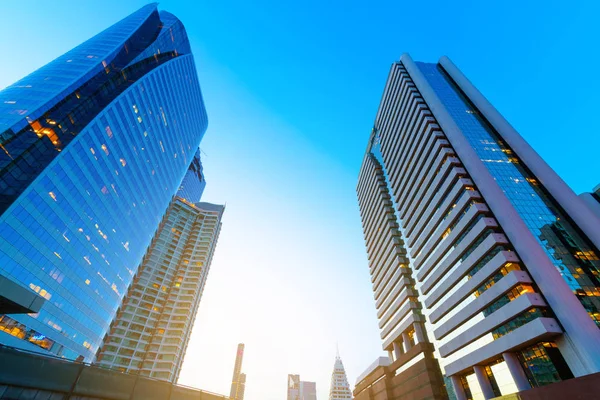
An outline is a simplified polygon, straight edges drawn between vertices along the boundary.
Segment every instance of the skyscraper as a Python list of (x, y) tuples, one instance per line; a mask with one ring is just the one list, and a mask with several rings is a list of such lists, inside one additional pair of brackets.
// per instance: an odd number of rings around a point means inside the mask
[(300, 376), (297, 374), (289, 374), (288, 376), (287, 391), (287, 400), (299, 400), (300, 398)]
[(299, 389), (300, 395), (299, 394), (300, 400), (315, 400), (317, 399), (316, 394), (316, 383), (314, 382), (300, 381)]
[(245, 390), (246, 379), (246, 375), (245, 373), (241, 373), (240, 375), (237, 393), (236, 395), (236, 399), (241, 400), (245, 399), (244, 398)]
[[(600, 292), (599, 269), (600, 221), (467, 79), (448, 58), (442, 57), (437, 64), (415, 62), (406, 54), (392, 66), (361, 170), (357, 189), (385, 350), (399, 350), (407, 332), (413, 328), (417, 344), (428, 339), (415, 328), (424, 322), (437, 350), (444, 373), (448, 376), (459, 400), (481, 395), (486, 399), (569, 378), (600, 371)], [(418, 294), (422, 302), (410, 300)]]
[[(177, 382), (218, 239), (224, 207), (208, 203), (193, 203), (182, 197), (176, 197), (172, 202), (136, 275), (98, 355), (98, 364), (128, 372), (137, 372), (145, 376)], [(196, 198), (201, 194), (190, 187), (187, 192)], [(185, 195), (180, 189), (178, 195)]]
[(178, 191), (177, 196), (193, 203), (200, 201), (203, 192), (206, 186), (206, 181), (204, 177), (200, 154), (200, 149), (198, 149), (195, 154), (189, 167), (182, 181)]
[(350, 389), (348, 381), (342, 361), (338, 353), (336, 356), (334, 367), (331, 378), (329, 400), (352, 400), (352, 393)]
[(19, 323), (19, 330), (0, 331), (0, 342), (26, 349), (44, 351), (68, 358), (92, 361), (150, 242), (198, 147), (207, 125), (207, 118), (187, 35), (181, 22), (171, 14), (157, 11), (156, 4), (142, 8), (89, 40), (0, 92), (0, 274), (14, 282), (31, 289), (47, 300), (37, 315), (7, 315), (0, 323)]
[(245, 391), (246, 375), (241, 372), (243, 358), (244, 352), (244, 343), (238, 344), (234, 369), (230, 394), (230, 400), (243, 400), (244, 392)]
[(287, 393), (287, 400), (316, 400), (316, 383), (312, 382), (300, 381), (300, 375), (296, 374), (288, 374)]

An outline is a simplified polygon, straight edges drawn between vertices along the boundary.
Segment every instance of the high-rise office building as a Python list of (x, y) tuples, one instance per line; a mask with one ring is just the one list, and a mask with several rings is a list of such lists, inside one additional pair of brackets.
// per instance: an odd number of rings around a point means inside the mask
[(246, 380), (246, 374), (241, 372), (237, 392), (236, 399), (241, 400), (245, 399), (244, 398)]
[(288, 374), (287, 393), (287, 400), (316, 400), (316, 383), (312, 382), (300, 381), (300, 375), (296, 374)]
[[(218, 239), (224, 206), (207, 203), (194, 203), (183, 197), (188, 195), (197, 200), (201, 194), (200, 186), (190, 184), (187, 191), (180, 190), (172, 202), (130, 287), (100, 351), (97, 358), (97, 364), (127, 372), (136, 372), (142, 375), (173, 382), (177, 382)], [(192, 162), (190, 169), (195, 168)]]
[(289, 374), (288, 376), (287, 391), (287, 400), (299, 400), (300, 398), (300, 376), (297, 374)]
[[(360, 174), (357, 190), (385, 349), (392, 350), (392, 360), (401, 355), (407, 332), (411, 350), (412, 340), (427, 342), (427, 335), (416, 328), (424, 324), (436, 348), (443, 371), (450, 380), (458, 399), (478, 397), (490, 398), (600, 371), (600, 264), (598, 249), (600, 245), (600, 221), (467, 79), (448, 58), (442, 57), (437, 64), (414, 62), (408, 55), (392, 65)], [(403, 371), (414, 360), (404, 362)], [(412, 300), (418, 293), (421, 303)]]
[(329, 400), (352, 400), (352, 393), (350, 389), (348, 381), (342, 361), (338, 353), (336, 356), (334, 367), (331, 378)]
[(317, 399), (316, 394), (316, 382), (300, 381), (299, 388), (299, 396), (300, 400), (315, 400)]
[(192, 160), (207, 126), (207, 119), (190, 45), (183, 24), (171, 14), (157, 10), (155, 3), (142, 8), (89, 40), (0, 92), (0, 275), (36, 292), (47, 300), (37, 315), (7, 315), (0, 323), (18, 326), (10, 331), (0, 330), (0, 343), (86, 361), (93, 360), (162, 218)]
[(245, 391), (246, 375), (241, 372), (244, 352), (245, 347), (243, 343), (238, 344), (233, 374), (231, 387), (229, 399), (234, 400), (243, 400), (244, 392)]

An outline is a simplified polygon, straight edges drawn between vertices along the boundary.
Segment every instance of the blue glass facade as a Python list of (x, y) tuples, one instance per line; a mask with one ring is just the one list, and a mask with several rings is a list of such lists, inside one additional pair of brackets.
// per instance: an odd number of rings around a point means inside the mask
[(12, 315), (6, 318), (15, 329), (0, 329), (0, 343), (8, 332), (21, 340), (23, 348), (33, 345), (64, 357), (92, 361), (162, 217), (193, 159), (207, 125), (207, 119), (193, 58), (183, 25), (170, 14), (157, 11), (155, 4), (145, 7), (0, 93), (0, 142), (3, 151), (0, 161), (0, 192), (2, 196), (0, 223), (0, 273), (22, 285), (30, 288), (47, 299), (40, 313), (33, 315)]
[(203, 192), (206, 186), (205, 176), (204, 178), (200, 154), (200, 150), (198, 149), (184, 177), (177, 193), (177, 196), (181, 197), (192, 203), (200, 201)]
[(577, 229), (520, 159), (507, 145), (457, 87), (440, 65), (416, 62), (417, 66), (423, 74), (490, 173), (504, 192), (518, 213), (594, 321), (600, 326), (600, 263), (597, 251)]

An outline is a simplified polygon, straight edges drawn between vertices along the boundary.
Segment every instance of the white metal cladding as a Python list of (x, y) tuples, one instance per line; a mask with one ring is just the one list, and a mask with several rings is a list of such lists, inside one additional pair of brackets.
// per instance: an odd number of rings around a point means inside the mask
[(357, 191), (364, 230), (370, 270), (382, 339), (387, 339), (389, 343), (385, 349), (390, 349), (393, 342), (397, 340), (407, 328), (398, 330), (412, 314), (419, 314), (421, 306), (416, 299), (416, 293), (412, 287), (413, 281), (407, 263), (406, 252), (395, 215), (393, 206), (382, 167), (376, 157), (367, 152), (360, 173)]
[[(531, 280), (489, 207), (403, 64), (399, 62), (392, 66), (373, 130), (378, 137), (384, 166), (369, 150), (364, 158), (357, 189), (384, 345), (388, 351), (395, 340), (416, 321), (422, 321), (421, 303), (414, 297), (411, 276), (414, 268), (415, 286), (427, 308), (424, 312), (432, 324), (430, 335), (435, 331), (442, 354), (441, 366), (452, 363), (455, 372), (459, 372), (482, 361), (478, 350), (472, 350), (468, 345), (483, 337), (488, 337), (488, 344), (484, 346), (487, 362), (500, 358), (505, 351), (530, 345), (534, 339), (550, 337), (560, 332), (559, 325), (551, 318), (545, 318), (543, 324), (527, 324), (493, 340), (492, 331), (534, 307), (546, 307), (545, 303), (530, 285)], [(536, 327), (536, 332), (524, 342), (515, 344), (515, 332), (528, 325)], [(513, 300), (488, 312), (490, 320), (481, 318), (481, 311), (486, 309), (510, 292)], [(408, 266), (399, 225), (410, 248), (411, 264)], [(403, 261), (393, 263), (399, 256)]]

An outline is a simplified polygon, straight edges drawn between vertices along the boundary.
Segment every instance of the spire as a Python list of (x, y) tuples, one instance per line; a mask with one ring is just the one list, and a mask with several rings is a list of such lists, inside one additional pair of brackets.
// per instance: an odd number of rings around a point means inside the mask
[(339, 350), (339, 346), (337, 341), (336, 343), (336, 359), (340, 359)]
[(352, 400), (352, 394), (350, 390), (349, 384), (341, 358), (339, 354), (339, 349), (336, 344), (336, 358), (332, 375), (331, 382), (329, 400)]

